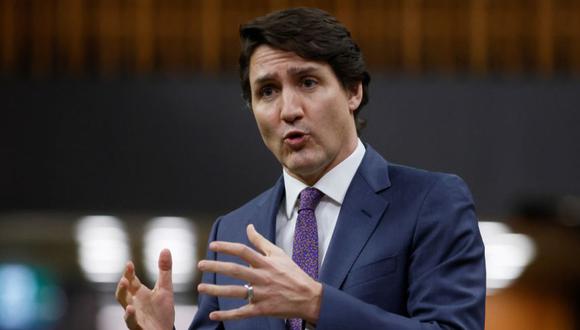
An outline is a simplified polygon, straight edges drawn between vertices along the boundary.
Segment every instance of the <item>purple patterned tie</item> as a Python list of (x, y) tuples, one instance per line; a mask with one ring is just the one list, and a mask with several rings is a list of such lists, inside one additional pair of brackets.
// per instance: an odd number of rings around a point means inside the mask
[[(315, 214), (315, 209), (321, 198), (324, 194), (315, 188), (307, 187), (300, 194), (300, 201), (293, 245), (293, 253), (292, 258), (295, 263), (310, 276), (315, 279), (318, 279), (318, 236), (316, 219)], [(288, 319), (288, 328), (291, 330), (302, 330), (302, 319), (295, 318), (293, 319)]]

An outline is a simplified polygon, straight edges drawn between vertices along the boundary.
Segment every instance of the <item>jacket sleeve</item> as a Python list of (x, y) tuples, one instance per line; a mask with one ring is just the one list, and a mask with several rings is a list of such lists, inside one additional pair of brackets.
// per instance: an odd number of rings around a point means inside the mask
[(459, 177), (451, 175), (443, 175), (432, 184), (419, 207), (409, 256), (407, 298), (407, 315), (403, 316), (388, 312), (374, 305), (366, 303), (334, 287), (324, 285), (320, 316), (317, 325), (317, 330), (334, 329), (465, 329), (471, 330), (484, 329), (485, 299), (485, 271), (484, 248), (478, 226), (471, 195), (466, 185)]
[[(202, 330), (217, 329), (224, 329), (223, 323), (210, 320), (209, 315), (212, 311), (219, 310), (219, 306), (217, 297), (203, 294), (198, 295), (198, 310), (192, 322), (189, 327), (190, 330), (198, 329)], [(209, 237), (208, 245), (217, 238), (217, 233), (221, 218), (218, 218), (212, 227)], [(208, 272), (204, 272), (202, 276), (202, 282), (205, 283), (215, 284), (215, 273)], [(206, 260), (216, 260), (216, 253), (208, 249), (207, 251)]]

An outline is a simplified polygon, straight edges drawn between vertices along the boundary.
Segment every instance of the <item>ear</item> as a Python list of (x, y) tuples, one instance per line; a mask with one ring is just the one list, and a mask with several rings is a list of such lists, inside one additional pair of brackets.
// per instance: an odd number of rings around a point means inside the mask
[(347, 88), (348, 104), (350, 112), (353, 113), (357, 110), (362, 101), (363, 93), (363, 91), (362, 82), (357, 83), (351, 87)]

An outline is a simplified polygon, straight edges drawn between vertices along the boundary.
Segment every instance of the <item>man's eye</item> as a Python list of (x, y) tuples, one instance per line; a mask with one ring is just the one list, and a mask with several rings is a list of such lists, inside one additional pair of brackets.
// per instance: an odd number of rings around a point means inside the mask
[(275, 91), (273, 87), (271, 86), (266, 86), (260, 89), (260, 96), (265, 97), (269, 97), (273, 95)]
[(316, 80), (309, 78), (307, 78), (302, 81), (302, 83), (303, 87), (307, 88), (311, 88), (315, 87), (318, 83)]

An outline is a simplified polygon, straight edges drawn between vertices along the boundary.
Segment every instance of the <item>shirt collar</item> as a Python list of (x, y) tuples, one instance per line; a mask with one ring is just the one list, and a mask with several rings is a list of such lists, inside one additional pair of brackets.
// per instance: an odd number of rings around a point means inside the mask
[[(359, 138), (357, 146), (351, 155), (333, 168), (315, 183), (313, 187), (318, 189), (326, 196), (341, 206), (348, 188), (364, 156), (366, 150)], [(308, 186), (301, 181), (291, 176), (284, 168), (283, 174), (285, 189), (285, 213), (290, 220), (298, 197), (301, 191)]]

